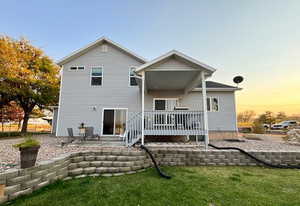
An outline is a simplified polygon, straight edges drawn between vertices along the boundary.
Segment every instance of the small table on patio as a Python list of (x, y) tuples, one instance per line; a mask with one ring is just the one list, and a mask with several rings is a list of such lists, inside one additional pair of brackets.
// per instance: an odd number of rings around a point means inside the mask
[(86, 136), (86, 127), (78, 127), (79, 131), (79, 136), (81, 141), (85, 140)]

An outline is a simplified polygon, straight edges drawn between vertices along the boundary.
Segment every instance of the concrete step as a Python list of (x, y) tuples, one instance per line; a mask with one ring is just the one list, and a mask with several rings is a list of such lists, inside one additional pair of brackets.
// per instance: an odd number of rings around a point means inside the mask
[(100, 137), (100, 141), (113, 141), (111, 142), (118, 141), (122, 141), (124, 140), (120, 137), (115, 136), (117, 137), (108, 137), (104, 136), (106, 137)]
[(125, 146), (125, 143), (122, 141), (100, 141), (100, 145), (103, 146), (113, 146), (111, 147), (116, 146)]
[(97, 167), (130, 167), (142, 165), (149, 163), (149, 161), (145, 159), (144, 160), (126, 161), (119, 160), (111, 161), (97, 161), (99, 160), (91, 161), (84, 161), (76, 163), (71, 163), (68, 167), (69, 170), (72, 170), (78, 168)]
[[(95, 167), (79, 168), (71, 170), (68, 171), (68, 175), (72, 177), (80, 177), (82, 176), (80, 175), (102, 174), (106, 174), (102, 176), (113, 176), (113, 174), (122, 173), (127, 173), (129, 174), (138, 171), (140, 171), (150, 166), (150, 164), (144, 164), (146, 165), (141, 165), (129, 167)], [(83, 175), (82, 177), (84, 177)]]

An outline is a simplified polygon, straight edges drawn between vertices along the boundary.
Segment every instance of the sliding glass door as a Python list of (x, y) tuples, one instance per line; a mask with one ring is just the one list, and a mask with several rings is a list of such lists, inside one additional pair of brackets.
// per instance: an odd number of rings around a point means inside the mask
[(127, 113), (127, 109), (123, 109), (116, 108), (112, 109), (104, 109), (103, 112), (103, 130), (102, 134), (105, 135), (123, 135), (126, 129), (126, 123)]

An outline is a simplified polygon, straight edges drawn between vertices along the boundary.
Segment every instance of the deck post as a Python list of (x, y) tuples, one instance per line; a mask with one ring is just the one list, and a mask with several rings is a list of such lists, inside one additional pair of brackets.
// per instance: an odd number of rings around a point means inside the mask
[(143, 72), (142, 75), (142, 121), (141, 119), (142, 123), (142, 133), (141, 142), (143, 146), (144, 144), (144, 120), (145, 104), (145, 90), (144, 92), (145, 88), (145, 72)]
[(207, 98), (206, 89), (205, 74), (203, 70), (201, 73), (202, 90), (202, 101), (203, 111), (204, 127), (205, 143), (205, 148), (206, 150), (208, 149), (209, 139), (208, 128), (208, 124), (207, 107)]

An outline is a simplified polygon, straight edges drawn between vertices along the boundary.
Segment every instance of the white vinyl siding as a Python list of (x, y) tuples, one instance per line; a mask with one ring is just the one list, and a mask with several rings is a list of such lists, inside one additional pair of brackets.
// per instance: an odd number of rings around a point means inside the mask
[[(94, 127), (94, 132), (97, 134), (101, 134), (102, 130), (102, 112), (103, 108), (128, 108), (128, 116), (130, 112), (141, 111), (141, 99), (139, 86), (129, 87), (128, 73), (130, 67), (137, 67), (143, 64), (117, 48), (107, 43), (107, 52), (102, 52), (101, 44), (98, 46), (92, 49), (88, 52), (63, 65), (63, 74), (61, 90), (61, 96), (57, 132), (57, 136), (68, 136), (67, 128), (73, 128), (74, 134), (78, 135), (79, 130), (78, 127), (80, 123), (84, 122), (86, 125)], [(102, 82), (102, 86), (91, 86), (91, 67), (103, 67)], [(68, 69), (73, 66), (84, 66), (85, 70), (71, 71)]]

